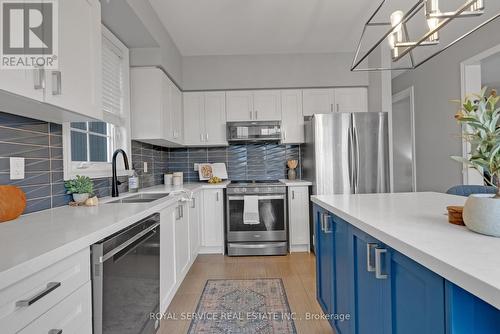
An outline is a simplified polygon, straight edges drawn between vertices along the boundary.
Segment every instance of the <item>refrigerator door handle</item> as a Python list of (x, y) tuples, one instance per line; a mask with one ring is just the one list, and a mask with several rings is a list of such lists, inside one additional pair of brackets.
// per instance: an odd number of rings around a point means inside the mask
[(360, 166), (359, 147), (358, 132), (356, 127), (353, 127), (353, 132), (354, 152), (354, 164), (355, 168), (354, 175), (354, 185), (355, 193), (359, 192), (358, 191), (359, 185), (359, 176)]
[(353, 134), (352, 129), (350, 126), (348, 129), (348, 160), (349, 180), (349, 184), (351, 193), (354, 193), (354, 176), (353, 171), (354, 173), (354, 167), (353, 162), (354, 164), (353, 157)]

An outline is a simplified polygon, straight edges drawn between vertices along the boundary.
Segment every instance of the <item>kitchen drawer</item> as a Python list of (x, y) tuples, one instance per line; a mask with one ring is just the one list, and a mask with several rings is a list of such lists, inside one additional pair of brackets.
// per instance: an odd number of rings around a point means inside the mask
[(91, 295), (91, 283), (90, 281), (76, 291), (26, 327), (17, 333), (20, 334), (38, 334), (42, 333), (55, 334), (64, 334), (68, 333), (75, 334), (92, 334), (92, 328)]
[[(90, 280), (90, 248), (85, 249), (62, 260), (32, 275), (22, 279), (16, 283), (0, 291), (0, 326), (2, 333), (15, 333), (46, 312), (66, 297)], [(19, 301), (25, 301), (25, 305), (20, 305)]]

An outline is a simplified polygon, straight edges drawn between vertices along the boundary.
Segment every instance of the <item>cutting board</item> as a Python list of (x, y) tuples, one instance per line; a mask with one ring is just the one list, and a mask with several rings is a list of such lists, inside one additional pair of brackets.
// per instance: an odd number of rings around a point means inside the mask
[(212, 177), (218, 177), (223, 180), (224, 180), (228, 179), (228, 175), (227, 170), (225, 163), (214, 163), (210, 164), (206, 163), (208, 164), (199, 164), (198, 166), (199, 176), (200, 180), (204, 181), (208, 180)]

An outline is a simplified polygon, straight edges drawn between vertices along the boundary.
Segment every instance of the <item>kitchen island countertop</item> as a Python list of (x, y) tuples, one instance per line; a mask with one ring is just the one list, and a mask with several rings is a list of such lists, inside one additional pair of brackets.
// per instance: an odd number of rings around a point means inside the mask
[(475, 233), (465, 227), (449, 224), (445, 207), (452, 205), (464, 205), (466, 198), (457, 196), (430, 192), (424, 193), (376, 194), (312, 196), (313, 202), (343, 219), (355, 227), (369, 234), (399, 252), (405, 255), (483, 300), (500, 309), (500, 239)]

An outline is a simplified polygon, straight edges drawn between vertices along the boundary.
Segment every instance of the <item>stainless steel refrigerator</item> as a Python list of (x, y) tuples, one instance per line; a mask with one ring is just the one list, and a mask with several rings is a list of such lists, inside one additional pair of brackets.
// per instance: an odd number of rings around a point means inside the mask
[(363, 112), (361, 113), (342, 113), (320, 114), (315, 115), (306, 122), (305, 129), (306, 142), (304, 149), (302, 166), (304, 179), (313, 182), (313, 194), (321, 195), (334, 194), (377, 193), (390, 192), (388, 128), (388, 113)]

